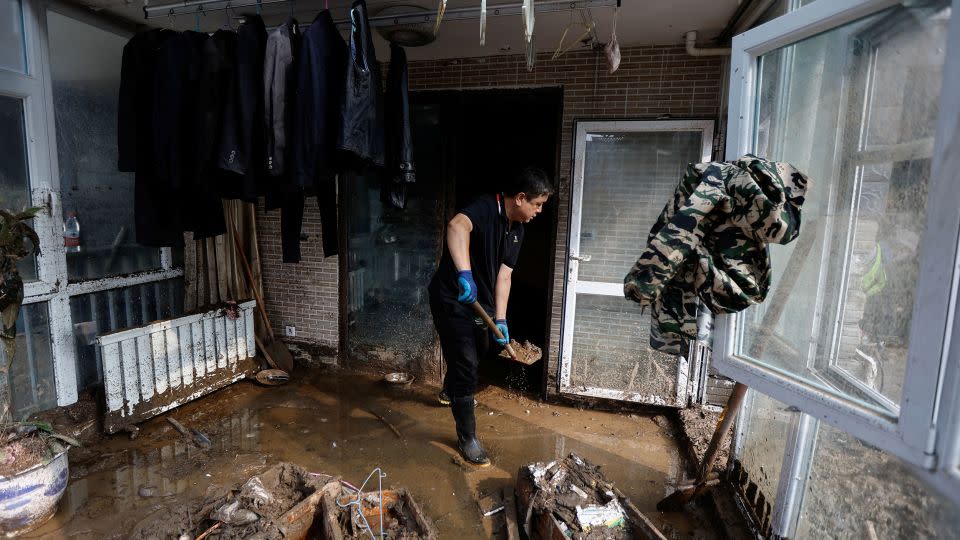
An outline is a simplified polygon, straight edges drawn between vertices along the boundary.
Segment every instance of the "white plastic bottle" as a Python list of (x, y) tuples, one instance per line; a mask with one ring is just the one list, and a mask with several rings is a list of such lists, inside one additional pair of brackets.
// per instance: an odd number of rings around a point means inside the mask
[(69, 253), (81, 251), (80, 240), (80, 227), (76, 212), (72, 211), (67, 213), (67, 217), (63, 226), (63, 230), (64, 250)]

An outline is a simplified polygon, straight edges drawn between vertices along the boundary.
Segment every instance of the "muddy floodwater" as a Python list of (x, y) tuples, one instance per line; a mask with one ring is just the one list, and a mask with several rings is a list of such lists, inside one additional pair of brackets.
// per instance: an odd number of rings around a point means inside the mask
[[(645, 415), (604, 412), (541, 403), (492, 385), (478, 394), (478, 433), (490, 453), (493, 465), (484, 469), (467, 466), (458, 458), (453, 420), (449, 410), (436, 404), (436, 389), (417, 386), (391, 387), (373, 377), (328, 371), (300, 372), (286, 386), (266, 388), (244, 381), (144, 423), (135, 441), (120, 433), (91, 446), (70, 451), (71, 480), (55, 518), (25, 537), (64, 538), (125, 538), (150, 516), (215, 492), (224, 492), (281, 460), (296, 463), (310, 471), (338, 475), (359, 486), (376, 466), (385, 472), (384, 487), (406, 487), (435, 524), (441, 538), (488, 538), (495, 533), (491, 518), (484, 518), (477, 502), (513, 487), (520, 465), (549, 460), (574, 452), (603, 467), (604, 473), (670, 538), (716, 538), (708, 519), (694, 514), (665, 514), (655, 511), (656, 502), (671, 492), (685, 470), (669, 427), (662, 427)], [(166, 415), (203, 432), (212, 442), (212, 448), (202, 449), (184, 438), (166, 421)]]

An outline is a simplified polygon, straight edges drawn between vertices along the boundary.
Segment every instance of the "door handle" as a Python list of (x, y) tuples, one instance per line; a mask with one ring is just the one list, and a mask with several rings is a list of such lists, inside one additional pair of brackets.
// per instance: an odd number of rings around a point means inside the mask
[(582, 254), (580, 255), (572, 255), (570, 256), (570, 260), (572, 260), (582, 262), (587, 262), (591, 261), (592, 257), (591, 255), (587, 254)]

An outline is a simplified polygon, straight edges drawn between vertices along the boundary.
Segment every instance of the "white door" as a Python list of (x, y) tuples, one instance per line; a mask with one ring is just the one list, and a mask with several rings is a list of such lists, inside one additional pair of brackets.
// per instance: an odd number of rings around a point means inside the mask
[(673, 193), (688, 164), (709, 160), (712, 152), (713, 121), (594, 121), (577, 123), (576, 132), (569, 254), (561, 351), (560, 392), (675, 407), (686, 406), (692, 363), (689, 358), (671, 356), (651, 350), (649, 346), (650, 310), (642, 313), (639, 305), (623, 298), (623, 278), (644, 249), (649, 231)]

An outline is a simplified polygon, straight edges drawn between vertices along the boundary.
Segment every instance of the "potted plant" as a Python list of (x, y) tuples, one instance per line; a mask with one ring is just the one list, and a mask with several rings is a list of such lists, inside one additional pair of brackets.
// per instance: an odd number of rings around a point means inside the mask
[(0, 363), (0, 533), (15, 533), (34, 528), (53, 515), (57, 504), (65, 489), (68, 477), (67, 452), (70, 444), (77, 444), (73, 439), (54, 433), (50, 425), (45, 423), (15, 421), (12, 412), (10, 372), (16, 349), (16, 323), (24, 296), (24, 285), (17, 267), (18, 262), (31, 254), (39, 253), (39, 238), (29, 222), (41, 208), (29, 208), (17, 214), (0, 209), (0, 337), (3, 359)]

